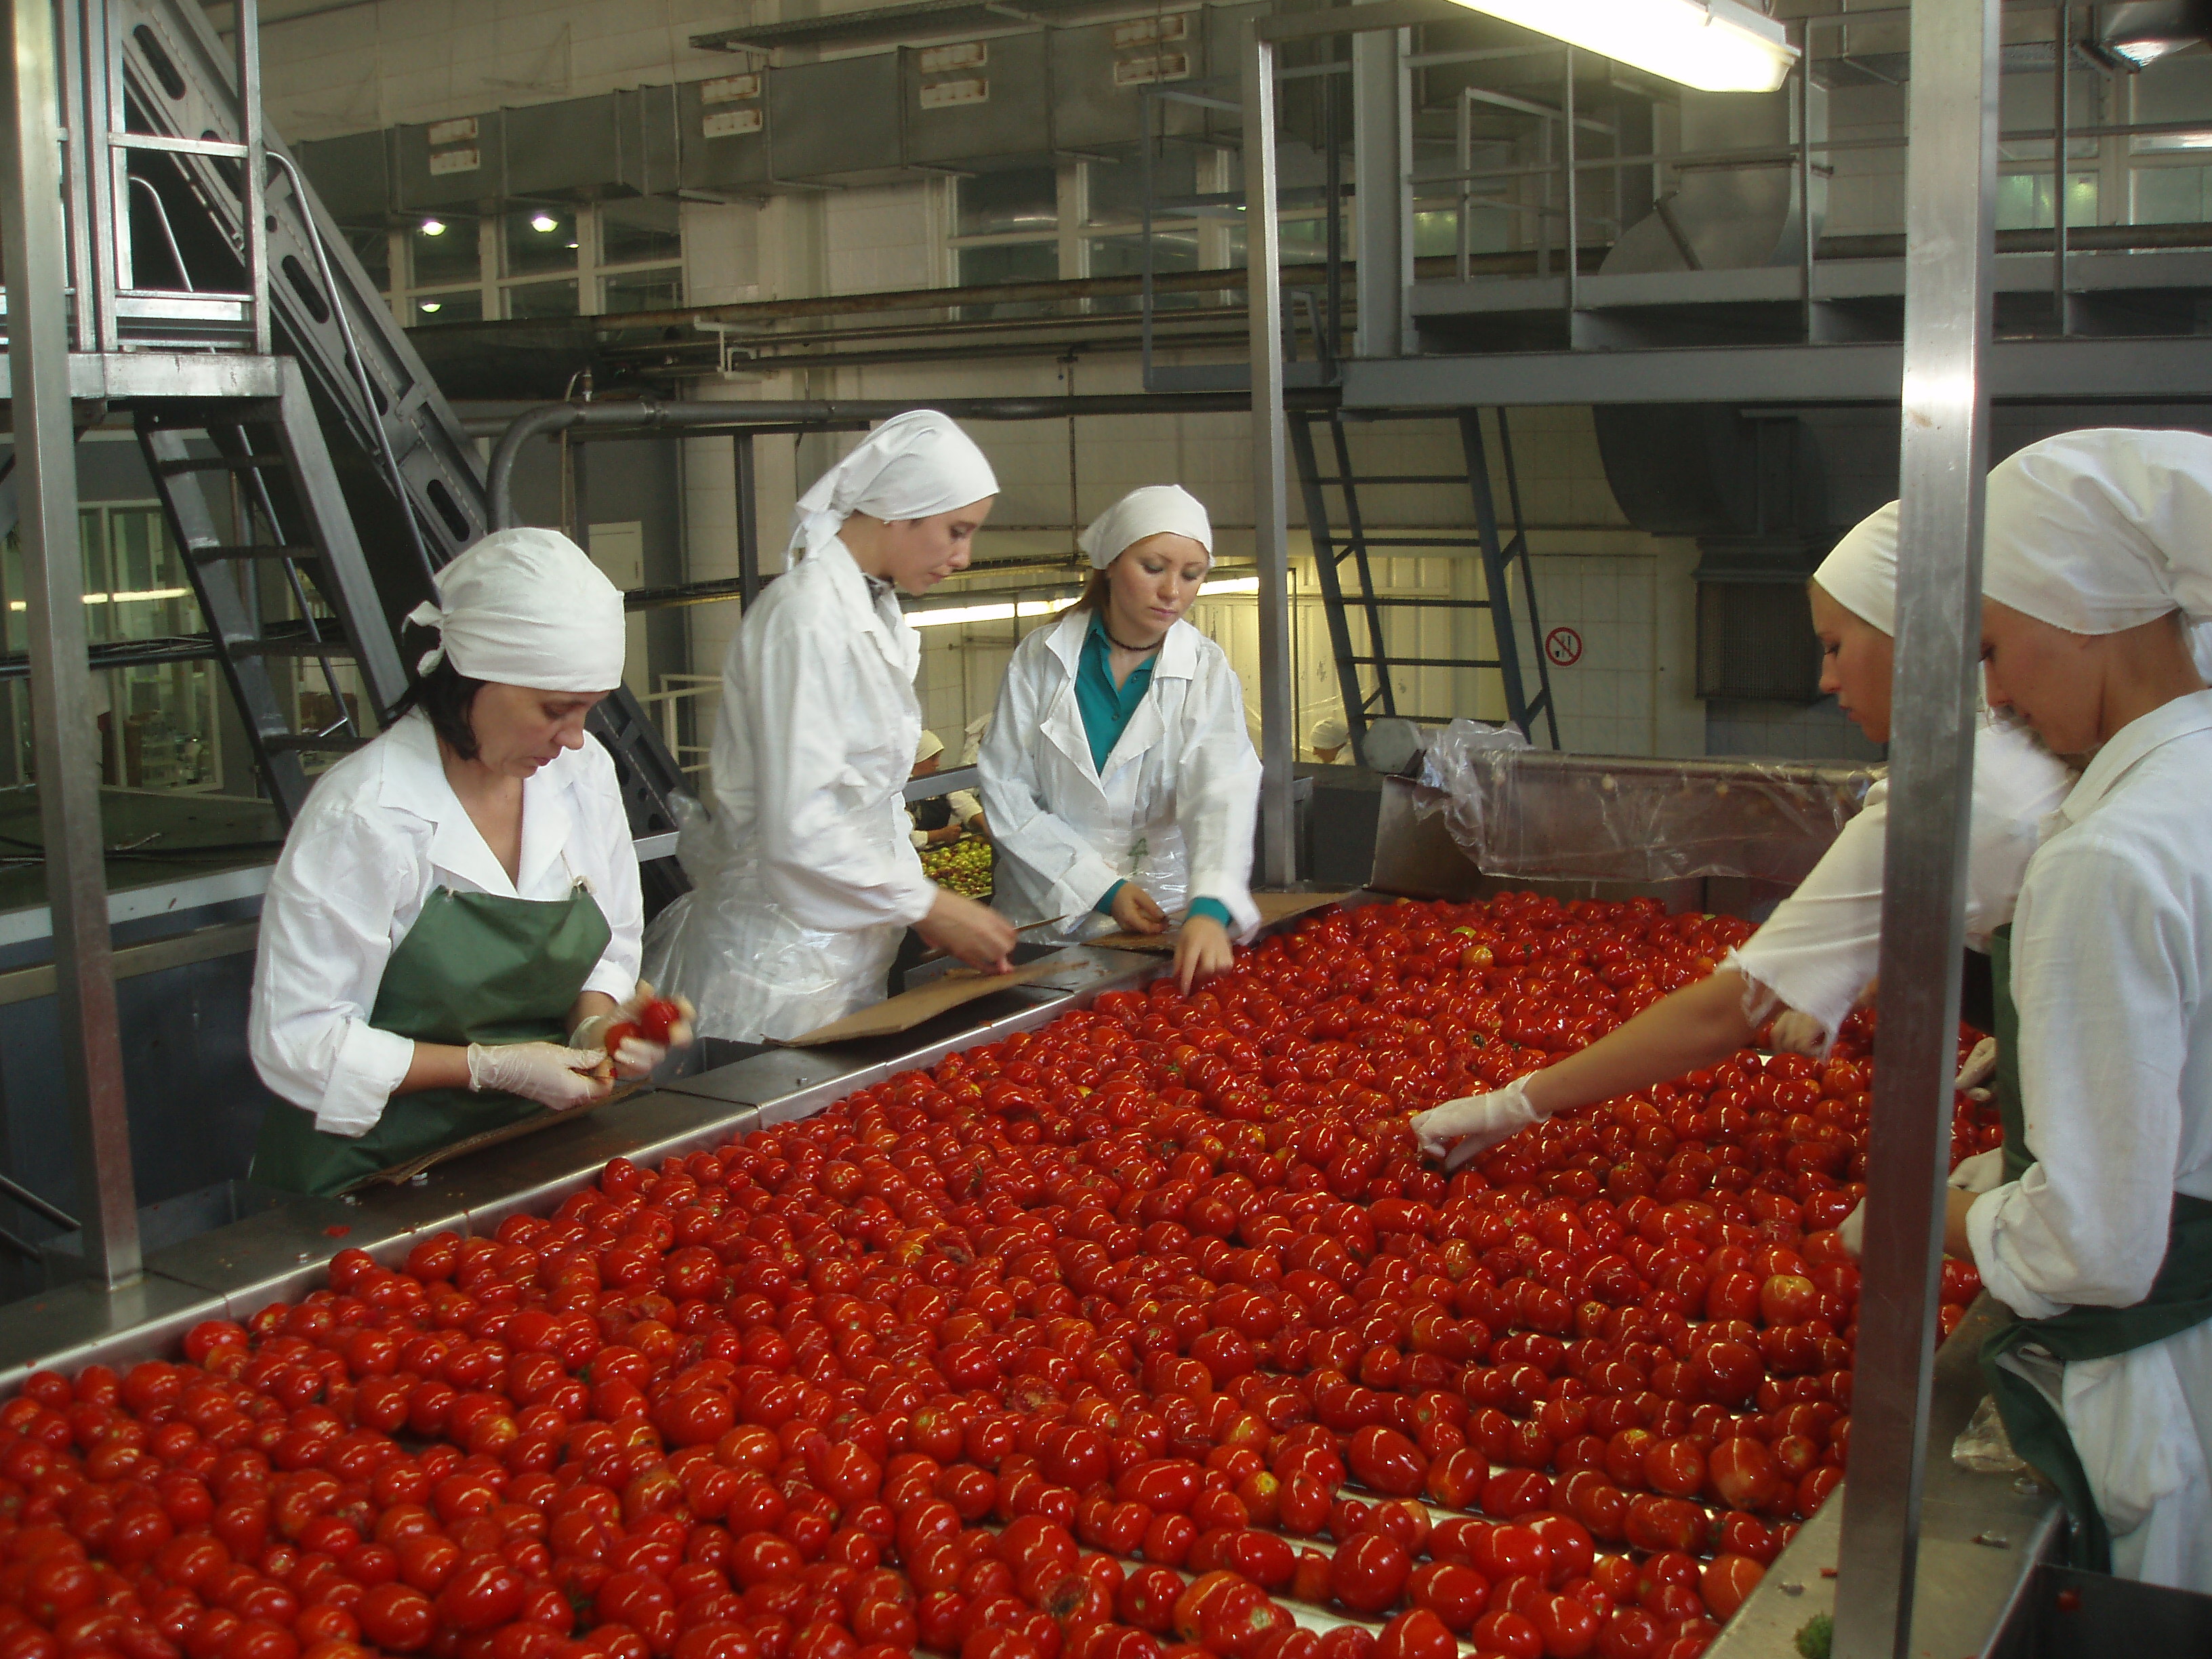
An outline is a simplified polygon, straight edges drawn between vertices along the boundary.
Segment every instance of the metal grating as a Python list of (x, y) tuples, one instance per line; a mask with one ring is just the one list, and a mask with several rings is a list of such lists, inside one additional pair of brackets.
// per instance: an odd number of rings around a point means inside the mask
[(1803, 589), (1796, 581), (1705, 580), (1698, 586), (1696, 669), (1698, 697), (1810, 704), (1820, 700), (1820, 644), (1811, 625)]

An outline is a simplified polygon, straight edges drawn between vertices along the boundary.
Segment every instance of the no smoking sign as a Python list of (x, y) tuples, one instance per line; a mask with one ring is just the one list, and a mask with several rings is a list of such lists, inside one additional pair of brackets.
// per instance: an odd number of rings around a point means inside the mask
[(1563, 626), (1552, 629), (1546, 637), (1545, 648), (1547, 658), (1553, 665), (1563, 667), (1573, 665), (1578, 662), (1583, 653), (1583, 642), (1579, 634), (1573, 629)]

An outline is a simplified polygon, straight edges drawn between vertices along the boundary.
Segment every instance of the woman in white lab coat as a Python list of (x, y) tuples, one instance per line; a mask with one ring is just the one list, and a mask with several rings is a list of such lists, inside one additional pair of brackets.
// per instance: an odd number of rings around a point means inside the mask
[[(582, 726), (588, 710), (623, 679), (623, 597), (565, 536), (518, 528), (488, 536), (438, 573), (438, 599), (410, 618), (440, 630), (441, 645), (422, 658), (410, 711), (319, 780), (288, 839), (263, 907), (249, 1026), (252, 1058), (280, 1102), (269, 1106), (251, 1173), (256, 1182), (294, 1191), (327, 1194), (441, 1146), (544, 1111), (573, 1108), (608, 1093), (606, 1035), (636, 1003), (641, 909), (636, 857), (611, 759)], [(646, 1075), (665, 1051), (633, 1036), (615, 1056), (623, 1076)]]
[(2028, 867), (2012, 927), (2011, 989), (2020, 1013), (2020, 1103), (2007, 1118), (2008, 1138), (2032, 1159), (2021, 1175), (1979, 1197), (1951, 1194), (1946, 1249), (1972, 1257), (1988, 1289), (2019, 1316), (1985, 1345), (1983, 1361), (2015, 1449), (2060, 1486), (2075, 1518), (2075, 1564), (2205, 1593), (2212, 1585), (2212, 702), (2184, 629), (2212, 619), (2212, 440), (2196, 433), (2105, 429), (2070, 433), (2030, 446), (1993, 470), (1988, 492), (1983, 642), (1988, 700), (2023, 717), (2054, 750), (2082, 757), (2085, 769)]
[(1261, 769), (1246, 727), (1241, 686), (1223, 650), (1183, 619), (1211, 564), (1212, 534), (1204, 507), (1178, 486), (1149, 486), (1126, 496), (1087, 528), (1080, 540), (1095, 571), (1084, 599), (1054, 623), (1030, 633), (1014, 651), (980, 756), (983, 806), (996, 848), (996, 903), (1018, 925), (1058, 922), (1057, 936), (1071, 940), (1112, 931), (1162, 933), (1181, 911), (1175, 966), (1183, 988), (1231, 963), (1231, 935), (1248, 936), (1259, 922), (1248, 885)]
[[(1721, 1060), (1745, 1046), (1771, 1016), (1776, 1047), (1823, 1053), (1878, 966), (1887, 799), (1885, 778), (1810, 873), (1758, 932), (1706, 979), (1673, 993), (1589, 1047), (1492, 1093), (1448, 1103), (1413, 1120), (1426, 1150), (1456, 1167), (1517, 1131), (1554, 1113), (1621, 1096)], [(1808, 590), (1815, 631), (1823, 644), (1821, 686), (1876, 744), (1888, 740), (1896, 585), (1897, 506), (1893, 501), (1848, 532), (1818, 568)], [(2071, 772), (2017, 721), (1984, 719), (1977, 736), (1966, 909), (1967, 943), (1985, 951), (2008, 920), (2045, 816), (2057, 809), (2071, 783)], [(1961, 1165), (1960, 1181), (1994, 1182), (1996, 1158)]]
[(985, 906), (937, 887), (921, 869), (902, 795), (923, 728), (914, 685), (921, 645), (896, 605), (896, 589), (918, 594), (968, 564), (972, 538), (988, 516), (999, 486), (987, 460), (955, 422), (923, 410), (887, 421), (799, 499), (787, 567), (746, 614), (727, 653), (712, 757), (714, 811), (685, 823), (678, 853), (695, 889), (655, 920), (644, 942), (648, 979), (696, 1002), (700, 1034), (745, 1043), (801, 1036), (879, 998), (905, 928), (976, 966), (1006, 966), (1013, 930)]

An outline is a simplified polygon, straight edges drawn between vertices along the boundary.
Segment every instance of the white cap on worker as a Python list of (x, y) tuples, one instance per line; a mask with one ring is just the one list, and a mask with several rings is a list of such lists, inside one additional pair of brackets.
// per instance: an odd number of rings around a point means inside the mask
[(1812, 580), (1839, 605), (1886, 635), (1895, 635), (1899, 504), (1893, 500), (1863, 520), (1843, 536), (1817, 568)]
[(437, 599), (417, 605), (406, 620), (439, 631), (441, 642), (418, 659), (417, 672), (428, 676), (445, 659), (468, 679), (568, 693), (605, 693), (622, 684), (625, 650), (623, 596), (575, 543), (556, 531), (523, 526), (494, 532), (472, 545), (435, 574)]
[(920, 764), (944, 752), (945, 745), (933, 731), (924, 727), (921, 732), (915, 757), (915, 764)]
[(1153, 535), (1170, 532), (1199, 542), (1211, 557), (1213, 551), (1212, 532), (1207, 511), (1199, 500), (1178, 485), (1152, 485), (1133, 490), (1102, 514), (1083, 532), (1078, 542), (1094, 568), (1105, 569), (1128, 547)]
[(1309, 738), (1309, 746), (1315, 750), (1340, 749), (1349, 739), (1350, 735), (1348, 724), (1342, 714), (1333, 714), (1318, 720), (1311, 728)]
[(794, 528), (787, 554), (794, 560), (829, 544), (848, 516), (859, 512), (884, 521), (929, 518), (995, 495), (1000, 488), (988, 459), (964, 431), (949, 417), (935, 410), (921, 410), (897, 416), (882, 424), (802, 495), (794, 507)]

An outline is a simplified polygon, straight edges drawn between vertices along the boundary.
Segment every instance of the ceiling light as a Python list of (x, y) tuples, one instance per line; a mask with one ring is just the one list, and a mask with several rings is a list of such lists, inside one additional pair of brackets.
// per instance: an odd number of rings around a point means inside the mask
[(1251, 594), (1258, 592), (1260, 586), (1259, 577), (1250, 577), (1225, 579), (1202, 584), (1198, 596), (1203, 598), (1237, 594)]
[(434, 313), (441, 310), (441, 302), (432, 301), (420, 302), (419, 309), (424, 313)]
[(445, 223), (434, 219), (425, 219), (419, 227), (419, 233), (424, 236), (435, 237), (444, 234), (447, 228)]
[(552, 216), (542, 212), (534, 216), (530, 222), (532, 228), (539, 234), (551, 234), (559, 228), (559, 221)]
[(1800, 56), (1779, 24), (1736, 0), (1460, 0), (1458, 3), (1699, 90), (1770, 92), (1781, 87)]

